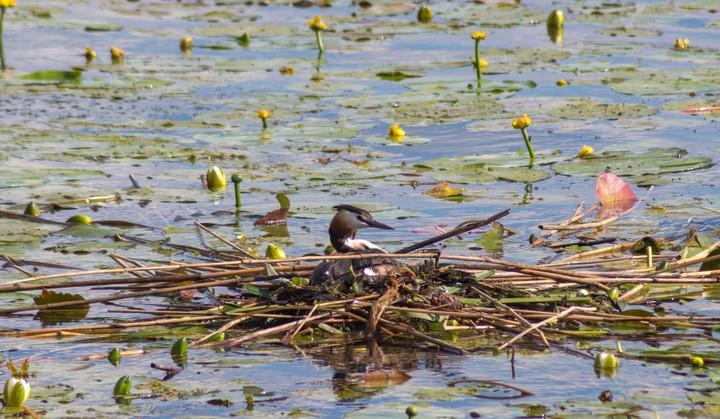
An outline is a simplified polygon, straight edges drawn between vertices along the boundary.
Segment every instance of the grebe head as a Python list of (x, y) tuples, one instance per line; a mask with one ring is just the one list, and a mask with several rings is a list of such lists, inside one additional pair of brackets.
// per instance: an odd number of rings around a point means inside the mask
[(377, 221), (365, 210), (351, 205), (343, 204), (332, 207), (337, 211), (330, 224), (329, 231), (331, 243), (337, 252), (342, 253), (372, 249), (384, 252), (384, 250), (369, 241), (355, 238), (357, 230), (371, 227), (389, 230), (393, 230), (393, 228)]

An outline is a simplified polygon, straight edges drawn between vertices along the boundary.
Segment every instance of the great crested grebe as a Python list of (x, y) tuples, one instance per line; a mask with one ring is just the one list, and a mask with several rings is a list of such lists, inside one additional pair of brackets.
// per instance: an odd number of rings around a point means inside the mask
[[(366, 240), (354, 238), (359, 229), (373, 227), (388, 230), (393, 230), (393, 228), (377, 221), (366, 210), (347, 204), (342, 204), (332, 207), (337, 211), (330, 224), (328, 231), (331, 243), (337, 253), (343, 254), (384, 253), (389, 253), (376, 245)], [(363, 277), (371, 281), (384, 277), (399, 265), (394, 259), (381, 257), (359, 259), (329, 260), (321, 263), (314, 269), (310, 281), (311, 285), (328, 284), (346, 285), (358, 278)]]

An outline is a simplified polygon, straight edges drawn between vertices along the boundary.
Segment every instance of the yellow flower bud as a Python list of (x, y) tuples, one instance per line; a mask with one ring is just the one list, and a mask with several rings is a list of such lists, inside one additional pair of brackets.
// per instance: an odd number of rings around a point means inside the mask
[(323, 22), (320, 16), (315, 16), (313, 19), (309, 20), (308, 25), (313, 31), (317, 32), (321, 31), (325, 31), (327, 29), (327, 25)]
[(92, 46), (86, 46), (85, 49), (85, 58), (88, 60), (93, 60), (96, 56), (96, 52), (90, 47)]
[(556, 85), (560, 87), (564, 87), (568, 85), (568, 82), (566, 80), (562, 79), (561, 79), (556, 82)]
[(594, 151), (592, 147), (585, 145), (584, 145), (578, 155), (579, 158), (584, 158), (592, 156), (594, 153)]
[(698, 356), (696, 356), (692, 358), (692, 365), (696, 367), (702, 367), (704, 364), (704, 359)]
[(287, 258), (285, 253), (283, 249), (276, 245), (272, 244), (270, 244), (266, 249), (265, 256), (266, 254), (266, 258), (271, 259), (285, 259)]
[(113, 63), (117, 64), (118, 63), (122, 63), (124, 60), (124, 51), (121, 49), (116, 47), (112, 47), (110, 51), (111, 55), (111, 59)]
[(181, 51), (184, 53), (189, 53), (192, 49), (192, 39), (190, 36), (186, 36), (182, 38), (181, 38), (179, 46)]
[(547, 26), (551, 26), (556, 27), (563, 26), (564, 22), (564, 12), (561, 10), (557, 9), (550, 13), (547, 19)]
[(261, 109), (257, 112), (256, 116), (262, 119), (264, 119), (270, 117), (270, 115), (271, 115), (269, 111), (262, 109)]
[(523, 129), (527, 128), (531, 125), (532, 121), (528, 115), (524, 113), (524, 115), (516, 120), (514, 118), (512, 121), (512, 127), (516, 129)]
[(227, 185), (227, 180), (225, 172), (217, 166), (214, 166), (208, 170), (206, 177), (208, 189), (212, 191), (224, 191)]
[(479, 60), (480, 64), (480, 68), (484, 69), (488, 67), (489, 64), (487, 60), (481, 59)]
[(471, 35), (472, 39), (477, 40), (482, 40), (486, 39), (487, 36), (485, 32), (481, 31), (476, 31)]
[(405, 132), (399, 125), (395, 124), (390, 127), (388, 131), (388, 135), (395, 141), (401, 141), (403, 140), (405, 136)]

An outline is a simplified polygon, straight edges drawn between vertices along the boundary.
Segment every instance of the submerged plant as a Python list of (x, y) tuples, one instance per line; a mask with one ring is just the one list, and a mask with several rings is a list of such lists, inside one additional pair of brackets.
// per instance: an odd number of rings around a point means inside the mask
[(315, 16), (313, 19), (309, 20), (308, 25), (315, 33), (318, 47), (319, 51), (319, 55), (322, 55), (324, 51), (324, 46), (322, 40), (321, 32), (327, 30), (327, 25), (323, 22), (321, 16)]
[(271, 116), (270, 112), (264, 109), (260, 109), (257, 113), (256, 116), (262, 120), (263, 125), (263, 129), (267, 129), (268, 128), (267, 119)]
[(481, 31), (475, 31), (471, 36), (475, 41), (475, 58), (474, 65), (476, 70), (476, 74), (478, 83), (482, 83), (482, 70), (481, 61), (479, 57), (479, 46), (480, 40), (484, 40), (487, 36), (485, 32)]
[(31, 390), (28, 380), (29, 360), (25, 360), (19, 370), (15, 366), (11, 358), (7, 363), (7, 365), (11, 372), (11, 376), (4, 385), (4, 392), (5, 404), (9, 407), (17, 407), (22, 405), (29, 399)]
[(7, 67), (4, 55), (3, 40), (3, 29), (5, 14), (7, 8), (16, 6), (16, 0), (0, 0), (0, 63), (2, 70), (6, 70)]
[(534, 160), (535, 156), (533, 148), (531, 142), (530, 138), (527, 132), (527, 128), (531, 125), (532, 121), (530, 117), (525, 113), (524, 115), (516, 120), (514, 118), (512, 121), (512, 127), (516, 129), (520, 129), (527, 148), (530, 156), (531, 161)]

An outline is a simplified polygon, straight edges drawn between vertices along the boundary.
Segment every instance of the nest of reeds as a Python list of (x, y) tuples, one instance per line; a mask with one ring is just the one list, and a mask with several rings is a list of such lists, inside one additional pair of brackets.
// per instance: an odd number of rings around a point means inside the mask
[[(573, 338), (584, 339), (607, 338), (610, 323), (630, 322), (647, 327), (647, 333), (656, 335), (673, 327), (711, 330), (720, 318), (708, 316), (686, 316), (669, 313), (662, 316), (636, 310), (623, 312), (621, 306), (629, 303), (651, 305), (656, 286), (667, 286), (675, 290), (717, 282), (717, 270), (688, 270), (693, 266), (708, 267), (719, 241), (690, 256), (658, 255), (638, 248), (638, 242), (613, 245), (568, 256), (555, 262), (532, 265), (481, 256), (448, 255), (436, 250), (415, 252), (434, 240), (442, 240), (489, 223), (505, 215), (507, 211), (389, 254), (350, 254), (331, 256), (309, 256), (276, 260), (255, 258), (238, 248), (230, 251), (182, 247), (215, 258), (216, 262), (174, 263), (153, 267), (113, 254), (121, 268), (42, 275), (2, 284), (0, 292), (42, 291), (33, 305), (0, 308), (0, 315), (35, 311), (51, 319), (98, 304), (131, 301), (152, 296), (171, 296), (177, 300), (158, 310), (127, 308), (114, 311), (146, 314), (157, 318), (144, 321), (115, 321), (107, 324), (67, 325), (30, 330), (6, 330), (0, 336), (34, 336), (72, 334), (114, 336), (119, 339), (125, 331), (155, 325), (203, 325), (209, 332), (197, 338), (190, 346), (236, 347), (253, 341), (310, 346), (346, 344), (371, 339), (390, 342), (412, 340), (416, 346), (462, 354), (517, 345), (542, 348)], [(379, 279), (354, 276), (341, 287), (331, 283), (311, 285), (307, 278), (320, 262), (337, 259), (356, 259), (380, 256), (400, 261), (402, 267)], [(205, 342), (222, 331), (228, 338), (219, 342)], [(189, 294), (206, 298), (204, 304), (185, 299)], [(668, 240), (656, 240), (666, 247), (685, 245)], [(6, 257), (7, 263), (21, 269), (22, 262)], [(65, 282), (48, 282), (56, 277), (73, 278)], [(82, 293), (92, 286), (93, 298)], [(687, 360), (690, 355), (675, 355), (679, 361)]]

